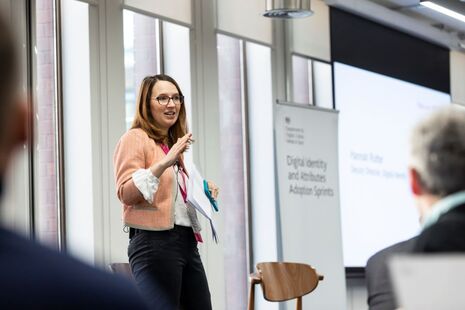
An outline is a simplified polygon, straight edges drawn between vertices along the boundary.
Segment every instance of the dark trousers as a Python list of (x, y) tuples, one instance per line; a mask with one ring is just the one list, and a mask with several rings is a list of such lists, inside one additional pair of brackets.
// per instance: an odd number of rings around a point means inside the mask
[(140, 291), (146, 298), (153, 309), (182, 310), (208, 310), (212, 309), (207, 279), (200, 257), (192, 228), (175, 225), (174, 229), (165, 231), (152, 231), (138, 230), (131, 239), (128, 249), (129, 262)]

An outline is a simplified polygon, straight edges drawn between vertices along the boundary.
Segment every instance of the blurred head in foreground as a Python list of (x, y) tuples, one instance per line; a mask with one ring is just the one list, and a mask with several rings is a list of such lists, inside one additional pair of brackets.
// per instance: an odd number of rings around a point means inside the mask
[(3, 185), (3, 180), (9, 163), (13, 154), (14, 149), (25, 142), (26, 136), (26, 123), (27, 119), (26, 106), (22, 100), (19, 90), (19, 72), (17, 55), (13, 38), (9, 27), (1, 17), (0, 20), (0, 195)]

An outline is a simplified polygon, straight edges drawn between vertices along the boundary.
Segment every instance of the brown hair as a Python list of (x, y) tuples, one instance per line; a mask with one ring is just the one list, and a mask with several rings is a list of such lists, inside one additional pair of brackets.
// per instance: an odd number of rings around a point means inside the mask
[(171, 147), (176, 141), (187, 133), (188, 129), (185, 106), (183, 101), (180, 107), (178, 118), (173, 126), (170, 127), (168, 131), (168, 137), (164, 135), (162, 130), (155, 121), (151, 112), (151, 103), (152, 89), (158, 81), (167, 81), (172, 83), (176, 88), (180, 96), (183, 96), (181, 89), (175, 80), (171, 76), (161, 74), (159, 75), (149, 76), (144, 78), (140, 87), (136, 105), (136, 114), (132, 124), (131, 128), (140, 128), (146, 132), (148, 136), (158, 143), (162, 143), (167, 137), (168, 139), (168, 146)]

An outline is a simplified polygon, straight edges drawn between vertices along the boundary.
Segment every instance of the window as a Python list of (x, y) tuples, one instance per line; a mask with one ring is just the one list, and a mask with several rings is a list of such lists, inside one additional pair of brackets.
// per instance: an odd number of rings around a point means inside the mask
[[(144, 77), (162, 73), (166, 74), (174, 78), (180, 86), (185, 98), (184, 102), (187, 114), (188, 125), (191, 125), (192, 113), (192, 101), (190, 51), (190, 29), (187, 27), (130, 11), (131, 10), (123, 9), (124, 25), (124, 47), (126, 91), (125, 90), (126, 112), (126, 129), (130, 128), (135, 114), (136, 102), (140, 85)], [(185, 162), (192, 162), (192, 148), (185, 155)]]
[(163, 22), (163, 38), (164, 72), (175, 79), (184, 93), (187, 116), (188, 120), (192, 119), (191, 109), (192, 99), (190, 68), (190, 51), (189, 28), (169, 22)]
[(125, 76), (126, 127), (129, 130), (134, 117), (139, 86), (144, 77), (161, 73), (160, 57), (159, 24), (158, 19), (129, 11), (131, 10), (123, 10), (124, 34), (124, 54)]
[(313, 82), (312, 65), (312, 61), (302, 57), (296, 56), (292, 56), (293, 80), (293, 101), (296, 103), (308, 104), (312, 105), (314, 104), (313, 95)]
[(66, 234), (66, 241), (67, 251), (93, 263), (94, 253), (94, 244), (93, 187), (94, 179), (92, 175), (92, 144), (91, 109), (90, 44), (89, 21), (89, 4), (75, 0), (62, 0), (62, 36), (63, 90), (63, 122), (65, 178)]
[[(163, 64), (164, 72), (175, 79), (179, 85), (184, 95), (184, 103), (186, 110), (187, 118), (190, 132), (192, 129), (192, 100), (191, 77), (190, 50), (190, 28), (169, 22), (162, 22), (163, 32)], [(194, 143), (185, 154), (185, 159), (186, 163), (193, 162), (193, 149), (196, 147)]]
[(328, 63), (295, 55), (292, 55), (292, 72), (293, 90), (293, 100), (295, 103), (315, 105), (323, 108), (333, 109), (332, 76), (332, 66)]
[(247, 294), (248, 258), (247, 224), (246, 189), (246, 161), (244, 157), (246, 153), (245, 138), (243, 72), (242, 41), (238, 39), (219, 34), (217, 38), (219, 90), (219, 120), (221, 136), (220, 143), (220, 149), (222, 156), (221, 175), (223, 176), (221, 182), (223, 188), (221, 200), (224, 223), (224, 243), (224, 265), (228, 267), (225, 273), (225, 287), (227, 294), (225, 294), (227, 309), (244, 309), (247, 304)]
[(191, 106), (192, 98), (190, 70), (190, 28), (155, 18), (123, 9), (124, 27), (124, 56), (126, 89), (125, 93), (126, 109), (126, 128), (129, 129), (131, 125), (135, 114), (136, 102), (140, 84), (144, 77), (157, 74), (164, 73), (174, 78), (178, 83), (184, 94), (188, 120), (191, 120)]
[(315, 105), (323, 108), (333, 109), (333, 101), (332, 78), (332, 66), (328, 63), (317, 61), (313, 61), (313, 71), (314, 91), (314, 95)]
[(276, 221), (275, 211), (276, 207), (275, 186), (274, 152), (273, 129), (273, 110), (271, 68), (271, 49), (267, 46), (246, 42), (246, 54), (248, 98), (248, 124), (250, 167), (250, 189), (252, 201), (252, 231), (254, 250), (253, 263), (277, 260), (276, 231)]
[[(273, 111), (271, 71), (271, 49), (267, 46), (251, 43), (219, 33), (217, 39), (219, 86), (219, 107), (221, 139), (220, 144), (222, 160), (221, 183), (223, 187), (222, 198), (224, 224), (224, 256), (226, 269), (225, 276), (227, 309), (238, 309), (245, 308), (247, 304), (247, 276), (250, 271), (248, 267), (259, 261), (272, 261), (277, 259), (275, 216), (275, 196), (269, 194), (275, 192), (273, 149)], [(250, 233), (252, 234), (253, 257), (249, 257)], [(249, 215), (252, 215), (251, 232), (249, 227)], [(270, 308), (269, 304), (260, 308)]]
[(33, 62), (34, 104), (33, 108), (34, 114), (34, 154), (33, 152), (35, 207), (35, 228), (36, 238), (42, 242), (52, 247), (59, 248), (58, 189), (57, 185), (58, 175), (58, 167), (57, 154), (58, 150), (57, 137), (56, 83), (55, 44), (54, 11), (53, 0), (35, 0), (33, 44)]

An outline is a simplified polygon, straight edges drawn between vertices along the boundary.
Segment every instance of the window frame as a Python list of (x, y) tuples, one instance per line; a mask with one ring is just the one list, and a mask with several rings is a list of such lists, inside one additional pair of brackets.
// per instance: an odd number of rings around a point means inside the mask
[[(306, 104), (314, 106), (321, 107), (317, 104), (316, 100), (315, 77), (315, 62), (318, 62), (329, 65), (331, 70), (331, 80), (332, 102), (332, 109), (335, 110), (334, 87), (334, 83), (333, 64), (332, 62), (318, 58), (306, 55), (295, 52), (289, 52), (290, 57), (288, 62), (290, 65), (290, 70), (289, 68), (290, 73), (288, 76), (291, 86), (289, 92), (289, 97), (291, 98), (291, 102), (295, 102), (294, 97), (294, 69), (292, 64), (293, 62), (293, 57), (299, 57), (311, 62), (312, 88), (312, 99), (310, 104), (309, 102), (305, 103), (299, 102), (299, 104)], [(308, 82), (308, 76), (307, 79)]]

